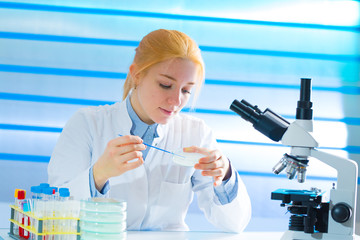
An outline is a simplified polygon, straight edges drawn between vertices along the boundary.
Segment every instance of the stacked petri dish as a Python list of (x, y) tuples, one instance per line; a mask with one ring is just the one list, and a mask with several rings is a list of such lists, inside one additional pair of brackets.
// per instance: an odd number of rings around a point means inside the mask
[(81, 201), (80, 208), (80, 223), (81, 239), (84, 240), (122, 240), (126, 239), (126, 202), (122, 201), (118, 201), (113, 199), (101, 198), (92, 198), (85, 201)]

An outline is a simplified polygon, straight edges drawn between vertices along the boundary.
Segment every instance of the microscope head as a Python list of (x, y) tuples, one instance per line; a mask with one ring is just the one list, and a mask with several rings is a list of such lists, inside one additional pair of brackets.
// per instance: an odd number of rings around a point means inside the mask
[[(252, 105), (245, 100), (239, 101), (235, 99), (229, 108), (243, 118), (243, 119), (252, 123), (254, 128), (272, 140), (277, 142), (286, 139), (286, 142), (290, 142), (289, 146), (294, 147), (307, 147), (307, 140), (298, 144), (298, 136), (303, 134), (307, 136), (309, 131), (312, 131), (312, 102), (310, 101), (311, 85), (311, 79), (307, 78), (301, 78), (300, 100), (298, 102), (296, 112), (296, 116), (297, 124), (291, 124), (286, 120), (269, 109), (268, 108), (263, 112), (256, 106)], [(276, 175), (285, 169), (289, 179), (293, 179), (297, 172), (297, 178), (300, 183), (304, 182), (305, 180), (306, 169), (308, 162), (307, 156), (294, 155), (284, 154), (283, 158), (274, 166), (273, 171)]]

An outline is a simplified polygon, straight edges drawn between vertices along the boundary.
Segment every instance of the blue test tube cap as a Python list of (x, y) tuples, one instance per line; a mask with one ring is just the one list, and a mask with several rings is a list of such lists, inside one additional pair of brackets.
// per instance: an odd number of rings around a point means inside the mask
[(42, 183), (41, 182), (40, 187), (50, 187), (50, 184), (46, 183)]
[(53, 193), (53, 189), (49, 187), (45, 188), (43, 188), (43, 193), (47, 195), (52, 195)]
[(41, 187), (39, 186), (32, 186), (31, 188), (31, 192), (34, 193), (38, 194), (41, 193)]
[(23, 211), (25, 212), (29, 212), (30, 210), (30, 206), (28, 202), (25, 202), (23, 205)]
[(70, 192), (68, 188), (60, 188), (59, 191), (60, 197), (69, 197), (70, 196)]

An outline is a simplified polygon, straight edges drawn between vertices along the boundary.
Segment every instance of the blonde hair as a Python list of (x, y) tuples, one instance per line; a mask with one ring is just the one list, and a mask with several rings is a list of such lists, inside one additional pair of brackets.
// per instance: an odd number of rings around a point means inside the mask
[[(197, 68), (197, 79), (193, 103), (194, 104), (199, 94), (202, 85), (204, 81), (205, 71), (204, 63), (201, 55), (201, 51), (195, 41), (185, 34), (176, 30), (159, 29), (151, 32), (142, 39), (135, 51), (136, 51), (133, 62), (137, 67), (137, 72), (134, 74), (140, 74), (140, 76), (144, 76), (149, 68), (156, 64), (170, 59), (179, 58), (189, 60), (196, 64)], [(129, 71), (126, 78), (123, 89), (123, 101), (135, 86), (135, 84)]]

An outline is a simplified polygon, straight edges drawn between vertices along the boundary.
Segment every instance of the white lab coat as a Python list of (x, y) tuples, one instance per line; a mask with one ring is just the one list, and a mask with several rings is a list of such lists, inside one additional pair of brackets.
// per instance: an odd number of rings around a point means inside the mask
[[(250, 221), (251, 209), (250, 201), (245, 187), (239, 176), (237, 197), (230, 203), (221, 205), (214, 192), (212, 177), (203, 177), (200, 171), (190, 167), (180, 166), (172, 161), (171, 155), (151, 148), (143, 165), (122, 175), (109, 179), (110, 189), (109, 193), (110, 197), (127, 201), (127, 222), (128, 230), (189, 230), (184, 220), (189, 206), (193, 198), (193, 192), (197, 193), (199, 208), (204, 212), (207, 219), (215, 226), (225, 231), (234, 232), (241, 232)], [(90, 107), (79, 110), (68, 122), (64, 128), (54, 149), (48, 168), (49, 183), (54, 186), (69, 187), (71, 194), (77, 199), (86, 199), (90, 197), (89, 174), (89, 169), (103, 153), (108, 141), (115, 138), (119, 135), (129, 135), (132, 123), (127, 111), (126, 101), (119, 103), (97, 107)], [(157, 126), (159, 137), (154, 139), (153, 145), (164, 149), (173, 150), (193, 145), (213, 149), (217, 148), (215, 139), (211, 131), (202, 120), (187, 115), (179, 114), (166, 124)]]

